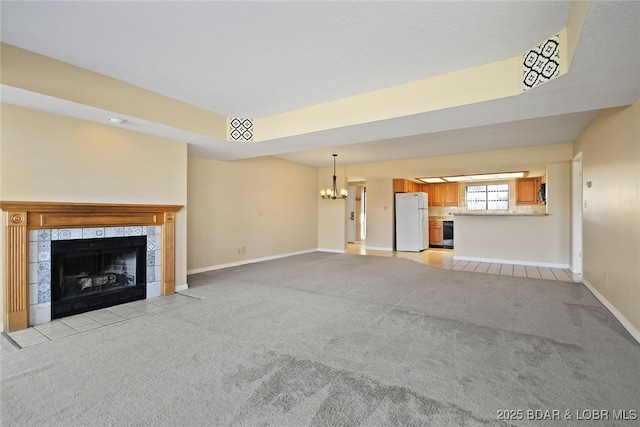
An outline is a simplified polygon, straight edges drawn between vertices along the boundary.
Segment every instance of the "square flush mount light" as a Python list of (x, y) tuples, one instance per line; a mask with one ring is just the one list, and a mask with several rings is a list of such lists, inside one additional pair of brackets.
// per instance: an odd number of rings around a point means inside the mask
[(509, 173), (500, 173), (497, 175), (499, 179), (506, 179), (521, 178), (524, 176), (524, 172), (513, 172)]
[(417, 178), (420, 180), (426, 183), (440, 183), (445, 182), (444, 179), (438, 177), (435, 177), (431, 178)]
[(484, 174), (482, 175), (470, 175), (469, 177), (470, 179), (475, 181), (484, 180), (494, 180), (498, 179), (497, 174)]
[(443, 177), (444, 180), (448, 182), (453, 182), (468, 181), (470, 177), (466, 176), (452, 176), (450, 177)]

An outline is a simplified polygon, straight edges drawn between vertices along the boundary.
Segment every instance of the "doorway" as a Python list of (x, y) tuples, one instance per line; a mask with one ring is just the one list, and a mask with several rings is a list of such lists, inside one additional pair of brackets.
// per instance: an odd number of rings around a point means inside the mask
[(359, 182), (355, 183), (349, 183), (348, 187), (347, 210), (347, 243), (355, 243), (364, 242), (366, 238), (366, 184), (363, 182)]

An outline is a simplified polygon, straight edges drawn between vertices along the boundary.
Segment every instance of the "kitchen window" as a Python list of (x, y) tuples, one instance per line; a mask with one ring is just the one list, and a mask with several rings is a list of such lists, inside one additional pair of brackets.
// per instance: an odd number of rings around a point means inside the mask
[(491, 185), (472, 185), (466, 186), (466, 193), (465, 197), (467, 210), (509, 210), (509, 184), (493, 184)]

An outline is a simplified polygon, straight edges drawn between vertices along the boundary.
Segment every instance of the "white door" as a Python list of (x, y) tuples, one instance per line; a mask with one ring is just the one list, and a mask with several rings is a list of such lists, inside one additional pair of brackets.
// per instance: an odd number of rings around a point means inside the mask
[(354, 186), (348, 186), (347, 207), (347, 243), (354, 243), (355, 241), (356, 230), (355, 221), (355, 209), (356, 187)]

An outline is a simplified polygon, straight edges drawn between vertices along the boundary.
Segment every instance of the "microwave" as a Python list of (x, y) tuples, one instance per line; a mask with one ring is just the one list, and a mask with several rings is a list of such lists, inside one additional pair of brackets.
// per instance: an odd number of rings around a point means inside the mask
[(541, 203), (546, 203), (546, 183), (541, 183), (538, 190), (538, 201)]

